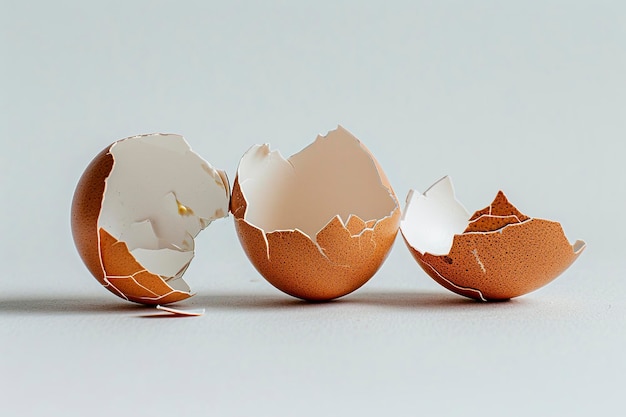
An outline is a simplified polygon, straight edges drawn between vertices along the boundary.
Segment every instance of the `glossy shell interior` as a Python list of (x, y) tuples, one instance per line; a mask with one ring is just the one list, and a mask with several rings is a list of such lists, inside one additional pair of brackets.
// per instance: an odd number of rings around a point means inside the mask
[(275, 287), (292, 296), (313, 301), (330, 300), (347, 294), (357, 289), (370, 279), (383, 263), (396, 237), (400, 216), (399, 205), (386, 177), (370, 152), (342, 126), (324, 136), (319, 136), (313, 144), (286, 160), (277, 151), (271, 152), (268, 145), (259, 145), (250, 149), (242, 158), (233, 187), (231, 206), (237, 232), (245, 253), (259, 272)]

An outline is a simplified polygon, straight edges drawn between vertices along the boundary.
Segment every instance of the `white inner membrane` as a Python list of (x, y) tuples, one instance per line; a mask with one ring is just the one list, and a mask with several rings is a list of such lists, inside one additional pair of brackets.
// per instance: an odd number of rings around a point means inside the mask
[(189, 291), (189, 287), (181, 278), (194, 255), (194, 237), (213, 220), (228, 215), (229, 190), (220, 173), (192, 151), (186, 141), (179, 135), (154, 134), (129, 138), (115, 143), (110, 151), (114, 159), (113, 168), (107, 180), (98, 226), (103, 228), (118, 240), (125, 242), (135, 259), (150, 272), (161, 276), (172, 288), (183, 291)]
[(396, 207), (396, 203), (390, 192), (382, 183), (374, 162), (368, 153), (361, 147), (360, 142), (345, 129), (339, 127), (324, 137), (319, 136), (314, 143), (286, 161), (278, 151), (270, 151), (269, 145), (257, 145), (250, 149), (241, 160), (238, 171), (241, 190), (248, 204), (244, 220), (267, 232), (298, 229), (312, 238), (337, 214), (345, 224), (353, 214), (365, 221), (383, 218), (391, 214)]
[(401, 221), (400, 227), (405, 238), (412, 247), (422, 253), (427, 252), (434, 255), (447, 255), (452, 247), (454, 235), (463, 233), (469, 224), (470, 215), (462, 204), (456, 200), (453, 186), (450, 178), (446, 176), (434, 184), (423, 194), (418, 193), (411, 190), (408, 195), (405, 209)]

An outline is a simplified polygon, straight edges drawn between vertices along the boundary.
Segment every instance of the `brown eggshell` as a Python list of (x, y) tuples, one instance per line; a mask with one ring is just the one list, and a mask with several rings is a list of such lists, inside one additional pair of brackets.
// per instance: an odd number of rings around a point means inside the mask
[[(371, 160), (370, 168), (376, 171), (378, 178), (378, 184), (372, 184), (372, 188), (382, 185), (387, 188), (387, 198), (392, 200), (396, 207), (378, 219), (362, 219), (353, 213), (344, 225), (339, 216), (329, 218), (327, 224), (312, 237), (297, 229), (266, 231), (247, 221), (246, 215), (250, 202), (246, 200), (240, 185), (240, 170), (234, 182), (231, 203), (231, 211), (235, 218), (235, 225), (242, 247), (255, 268), (275, 287), (292, 296), (313, 301), (323, 301), (343, 296), (357, 289), (370, 279), (380, 267), (388, 254), (397, 234), (400, 212), (396, 197), (379, 165), (368, 150), (346, 131), (340, 127), (336, 131), (330, 132), (324, 140), (353, 140), (359, 152), (364, 152)], [(324, 159), (317, 162), (321, 170), (326, 167)], [(349, 155), (345, 155), (346, 164), (350, 160)], [(288, 200), (289, 194), (281, 197)], [(326, 185), (330, 188), (334, 185), (330, 183)], [(308, 172), (304, 175), (316, 175)]]
[(510, 203), (503, 192), (499, 191), (490, 205), (482, 209), (475, 212), (470, 218), (470, 222), (476, 220), (485, 215), (494, 216), (515, 216), (520, 221), (524, 221), (530, 218), (519, 211), (515, 206)]
[[(117, 296), (134, 302), (151, 305), (172, 303), (183, 300), (191, 296), (191, 292), (174, 288), (166, 282), (167, 277), (152, 273), (137, 260), (124, 241), (119, 240), (99, 224), (103, 208), (107, 185), (116, 164), (112, 148), (123, 141), (148, 140), (153, 136), (168, 136), (156, 134), (132, 137), (118, 141), (106, 148), (95, 157), (86, 169), (77, 184), (72, 203), (71, 225), (74, 242), (80, 256), (87, 268), (102, 285)], [(221, 217), (227, 212), (228, 198), (228, 182), (221, 185), (225, 192)], [(141, 193), (143, 178), (136, 184), (137, 194)], [(218, 171), (215, 175), (223, 180), (224, 174)], [(173, 140), (185, 140), (172, 134)], [(127, 178), (131, 182), (138, 182), (137, 178)], [(200, 219), (207, 224), (209, 219)], [(203, 228), (205, 224), (203, 223), (199, 228)], [(182, 268), (181, 275), (184, 270), (186, 265)]]
[(113, 159), (108, 146), (94, 158), (84, 172), (77, 185), (72, 202), (71, 228), (75, 245), (85, 265), (95, 278), (103, 285), (107, 285), (99, 253), (99, 242), (98, 219), (104, 195), (105, 181), (113, 166)]
[(494, 216), (486, 214), (475, 219), (470, 222), (464, 232), (480, 232), (495, 231), (500, 229), (507, 225), (511, 224), (520, 223), (520, 221), (518, 217), (514, 215), (502, 216)]
[(116, 239), (100, 227), (100, 253), (103, 271), (106, 271), (106, 280), (105, 287), (120, 296), (134, 302), (146, 304), (166, 304), (184, 300), (193, 294), (187, 292), (174, 290), (164, 280), (161, 276), (148, 272), (130, 253), (126, 244)]
[(568, 242), (559, 223), (540, 219), (530, 219), (525, 222), (509, 225), (500, 231), (489, 233), (466, 233), (455, 236), (452, 248), (448, 255), (438, 256), (427, 253), (423, 254), (411, 247), (411, 253), (429, 275), (443, 286), (457, 293), (473, 298), (487, 300), (502, 300), (524, 295), (549, 283), (569, 267), (579, 255)]
[(584, 249), (584, 242), (578, 241), (573, 245), (569, 243), (559, 223), (547, 220), (530, 218), (517, 210), (500, 191), (491, 205), (474, 213), (468, 220), (468, 226), (463, 233), (454, 235), (450, 251), (446, 254), (434, 254), (418, 250), (411, 243), (403, 231), (405, 241), (411, 253), (425, 272), (441, 285), (454, 292), (464, 296), (480, 300), (504, 300), (523, 295), (542, 287), (556, 278), (572, 264)]

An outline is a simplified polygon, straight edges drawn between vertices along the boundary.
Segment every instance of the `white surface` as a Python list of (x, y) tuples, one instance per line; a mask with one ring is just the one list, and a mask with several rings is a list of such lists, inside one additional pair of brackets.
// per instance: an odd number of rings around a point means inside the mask
[[(3, 2), (1, 15), (0, 178), (0, 260), (0, 402), (3, 416), (161, 415), (268, 416), (285, 415), (616, 415), (621, 411), (626, 369), (626, 288), (623, 255), (624, 165), (626, 121), (626, 6), (621, 2), (396, 2), (312, 2), (305, 5), (199, 2)], [(189, 318), (149, 318), (155, 312), (119, 300), (90, 277), (74, 250), (69, 230), (69, 209), (74, 186), (89, 160), (112, 141), (139, 133), (172, 132), (183, 134), (197, 153), (233, 177), (240, 156), (253, 144), (267, 142), (288, 156), (340, 123), (353, 133), (377, 156), (401, 200), (410, 188), (422, 190), (447, 173), (454, 178), (458, 198), (471, 211), (488, 205), (500, 187), (524, 214), (561, 221), (569, 240), (586, 239), (589, 248), (565, 274), (543, 289), (509, 303), (483, 304), (467, 301), (437, 286), (415, 263), (400, 240), (378, 274), (356, 293), (329, 304), (305, 304), (274, 290), (252, 269), (236, 239), (231, 218), (215, 222), (196, 239), (197, 255), (184, 278), (199, 294), (178, 308), (206, 309), (204, 316)]]
[(452, 247), (455, 235), (463, 233), (467, 227), (471, 216), (459, 201), (455, 197), (454, 188), (450, 177), (445, 176), (423, 192), (410, 190), (406, 200), (400, 225), (402, 235), (411, 247), (422, 253), (427, 252), (434, 255), (447, 255)]
[[(210, 221), (223, 217), (228, 210), (228, 187), (223, 184), (219, 173), (213, 168), (207, 167), (206, 162), (191, 151), (182, 137), (175, 135), (151, 135), (126, 139), (113, 145), (110, 151), (115, 162), (106, 182), (105, 191), (97, 226), (128, 245), (130, 252), (144, 268), (154, 274), (168, 277), (177, 290), (189, 292), (189, 288), (179, 277), (193, 257), (194, 243), (193, 239)], [(193, 213), (183, 216), (179, 213), (181, 205)], [(215, 215), (221, 211), (222, 216)]]
[(381, 184), (382, 179), (371, 156), (349, 132), (339, 126), (322, 137), (318, 137), (299, 152), (285, 160), (278, 151), (271, 151), (265, 144), (254, 147), (243, 156), (237, 170), (237, 180), (247, 204), (244, 218), (246, 222), (268, 233), (281, 230), (299, 230), (307, 236), (313, 238), (320, 232), (336, 217), (345, 225), (353, 214), (364, 222), (379, 221), (392, 215), (398, 205), (387, 187)]

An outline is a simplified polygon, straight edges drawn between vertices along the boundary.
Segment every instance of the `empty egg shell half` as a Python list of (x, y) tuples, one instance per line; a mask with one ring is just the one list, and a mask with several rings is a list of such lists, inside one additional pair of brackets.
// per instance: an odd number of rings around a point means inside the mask
[(214, 219), (228, 216), (229, 186), (225, 173), (214, 168), (192, 151), (182, 136), (170, 134), (152, 134), (130, 137), (113, 143), (94, 158), (80, 179), (76, 188), (72, 205), (71, 226), (76, 247), (87, 268), (100, 283), (113, 293), (127, 300), (148, 305), (167, 304), (191, 297), (190, 288), (182, 278), (194, 255), (194, 237)]
[(311, 145), (285, 160), (278, 151), (270, 151), (269, 145), (254, 145), (241, 159), (233, 186), (231, 206), (237, 232), (245, 253), (256, 268), (272, 285), (286, 293), (305, 300), (320, 301), (341, 297), (357, 289), (370, 279), (383, 263), (396, 237), (400, 218), (399, 204), (387, 178), (369, 150), (356, 138), (341, 126), (324, 136), (319, 136)]
[(444, 177), (421, 195), (410, 190), (400, 228), (405, 241), (412, 254), (424, 271), (442, 286), (458, 294), (483, 301), (508, 299), (526, 294), (548, 284), (570, 266), (585, 248), (585, 242), (578, 240), (573, 245), (568, 242), (559, 223), (552, 221), (527, 217), (515, 208), (500, 190), (491, 205), (470, 215), (456, 199), (450, 177)]

